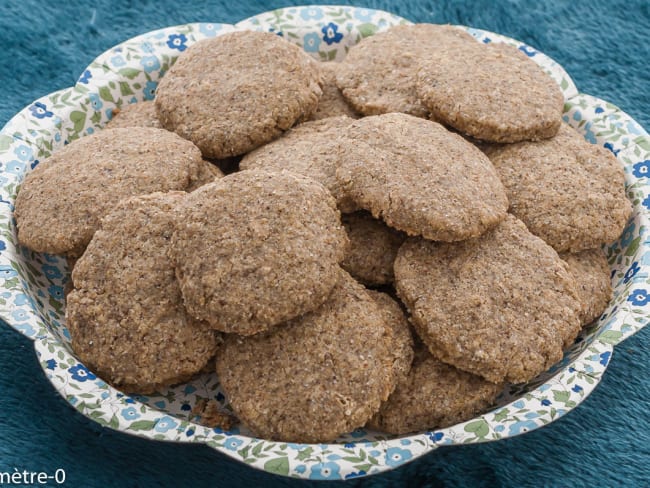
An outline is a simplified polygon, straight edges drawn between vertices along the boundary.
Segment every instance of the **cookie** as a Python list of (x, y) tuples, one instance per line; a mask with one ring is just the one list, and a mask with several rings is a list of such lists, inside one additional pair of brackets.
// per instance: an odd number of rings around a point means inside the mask
[(430, 111), (433, 119), (478, 139), (493, 142), (514, 142), (549, 138), (556, 134), (560, 126), (563, 111), (564, 97), (559, 85), (533, 61), (515, 47), (500, 43), (486, 44), (475, 42), (459, 44), (452, 51), (431, 50), (427, 58), (421, 61), (416, 83), (417, 93), (423, 103)]
[(171, 224), (173, 208), (186, 195), (182, 191), (133, 197), (122, 201), (105, 217), (86, 250), (74, 266), (73, 275), (75, 289), (67, 296), (66, 323), (71, 335), (73, 350), (80, 360), (105, 380), (124, 391), (146, 394), (189, 379), (206, 365), (214, 355), (218, 344), (219, 336), (205, 325), (187, 315), (183, 305), (180, 289), (167, 254), (172, 228)]
[(194, 142), (206, 158), (224, 158), (245, 153), (276, 138), (298, 121), (308, 119), (316, 109), (321, 93), (319, 73), (315, 61), (299, 48), (276, 35), (267, 32), (239, 31), (199, 41), (184, 51), (162, 79), (157, 87), (155, 101), (158, 116), (163, 126)]
[(537, 142), (526, 142), (490, 148), (489, 156), (506, 188), (510, 202), (510, 212), (523, 221), (531, 232), (544, 240), (559, 252), (575, 252), (599, 247), (603, 244), (612, 242), (620, 236), (631, 213), (631, 205), (625, 194), (625, 178), (622, 166), (607, 149), (587, 142), (578, 132), (563, 123), (555, 138)]
[(77, 257), (81, 255), (103, 217), (123, 198), (160, 191), (185, 190), (193, 185), (200, 177), (202, 161), (200, 151), (190, 142), (166, 130), (150, 128), (130, 127), (103, 130), (76, 140), (58, 150), (27, 175), (17, 195), (15, 213), (19, 242), (35, 251)]
[(216, 368), (221, 385), (236, 416), (259, 437), (278, 441), (319, 443), (332, 441), (341, 435), (363, 426), (378, 409), (381, 402), (386, 399), (394, 387), (395, 372), (393, 351), (399, 347), (380, 307), (368, 294), (362, 285), (342, 271), (341, 277), (329, 298), (320, 308), (260, 334), (248, 337), (227, 335), (217, 357)]
[(164, 129), (158, 118), (153, 101), (143, 101), (136, 103), (124, 104), (121, 109), (114, 109), (112, 119), (106, 124), (106, 128), (144, 127), (148, 127)]
[(323, 93), (320, 99), (316, 110), (309, 119), (312, 120), (318, 120), (330, 117), (335, 117), (344, 115), (357, 120), (360, 116), (346, 101), (336, 83), (336, 75), (340, 70), (341, 63), (336, 62), (320, 62), (318, 66), (320, 73)]
[(342, 222), (347, 232), (350, 243), (348, 253), (340, 265), (359, 281), (369, 286), (391, 284), (394, 278), (393, 265), (398, 249), (406, 238), (405, 234), (388, 226), (365, 211), (361, 211), (342, 215)]
[(392, 329), (393, 341), (393, 346), (390, 351), (393, 357), (393, 377), (391, 391), (392, 392), (397, 384), (406, 380), (410, 370), (414, 355), (414, 343), (411, 331), (411, 327), (406, 316), (399, 303), (389, 295), (383, 292), (372, 290), (366, 290), (368, 294), (380, 308), (386, 323)]
[(398, 384), (395, 390), (366, 426), (372, 429), (396, 435), (401, 435), (413, 432), (447, 427), (472, 418), (488, 409), (495, 401), (504, 386), (489, 382), (479, 376), (462, 371), (438, 360), (424, 347), (419, 347), (416, 351), (414, 360), (408, 376)]
[(560, 257), (567, 263), (569, 271), (576, 281), (578, 294), (583, 307), (581, 317), (582, 324), (587, 325), (599, 318), (606, 308), (612, 297), (612, 288), (610, 276), (610, 269), (605, 255), (601, 249), (593, 249), (574, 253), (561, 253)]
[(370, 211), (375, 218), (380, 218), (390, 226), (412, 235), (421, 235), (428, 239), (446, 241), (458, 241), (479, 235), (495, 225), (505, 217), (508, 205), (504, 188), (488, 158), (479, 150), (459, 136), (448, 131), (441, 124), (400, 113), (390, 113), (385, 115), (366, 117), (353, 122), (339, 140), (337, 178), (344, 192), (360, 207)]
[(420, 117), (427, 117), (430, 111), (420, 100), (416, 91), (416, 77), (420, 59), (432, 50), (454, 51), (459, 44), (477, 43), (470, 35), (459, 29), (446, 25), (416, 24), (395, 26), (386, 31), (365, 38), (351, 48), (342, 63), (336, 76), (337, 84), (348, 103), (359, 112), (365, 115), (376, 115), (393, 112), (401, 112)]
[(354, 120), (346, 116), (339, 116), (300, 124), (286, 132), (282, 137), (247, 154), (240, 162), (240, 169), (260, 169), (272, 171), (288, 170), (315, 179), (325, 186), (337, 200), (337, 204), (342, 212), (350, 212), (356, 210), (357, 206), (344, 194), (336, 178), (336, 166), (338, 157), (336, 141), (338, 136), (343, 133)]
[(189, 194), (179, 205), (175, 230), (170, 251), (188, 312), (198, 319), (204, 320), (217, 330), (245, 335), (254, 334), (316, 308), (326, 300), (339, 276), (339, 263), (345, 255), (348, 241), (332, 196), (321, 184), (307, 177), (287, 172), (268, 172), (260, 170), (247, 170), (232, 174), (208, 184)]
[(478, 238), (456, 243), (437, 243), (419, 238), (410, 238), (400, 248), (395, 263), (395, 285), (398, 294), (410, 311), (413, 325), (422, 340), (437, 359), (496, 383), (508, 382), (517, 383), (528, 381), (560, 360), (564, 349), (572, 343), (580, 329), (580, 304), (574, 280), (555, 251), (527, 230), (524, 224), (509, 214), (504, 221)]
[(196, 180), (185, 190), (190, 192), (195, 190), (204, 185), (224, 176), (223, 172), (222, 172), (218, 166), (206, 160), (205, 160), (198, 166), (198, 174)]

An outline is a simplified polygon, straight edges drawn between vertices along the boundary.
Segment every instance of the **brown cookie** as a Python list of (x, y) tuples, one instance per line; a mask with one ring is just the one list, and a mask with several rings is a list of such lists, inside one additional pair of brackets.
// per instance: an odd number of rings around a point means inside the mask
[(204, 185), (224, 176), (223, 172), (222, 172), (218, 166), (209, 161), (205, 160), (199, 166), (198, 176), (196, 180), (188, 187), (186, 191), (190, 192), (195, 190)]
[(416, 24), (395, 26), (384, 32), (368, 37), (351, 47), (340, 67), (336, 77), (337, 84), (346, 100), (359, 112), (366, 115), (375, 115), (393, 112), (401, 112), (420, 117), (427, 117), (429, 110), (421, 103), (416, 92), (416, 77), (419, 60), (431, 50), (439, 50), (443, 52), (453, 52), (458, 44), (477, 43), (470, 35), (459, 29), (446, 25)]
[(108, 382), (126, 391), (147, 394), (166, 386), (185, 381), (201, 370), (215, 354), (219, 336), (205, 325), (189, 317), (184, 309), (180, 289), (167, 255), (172, 229), (172, 214), (174, 206), (186, 196), (181, 191), (134, 197), (122, 201), (105, 217), (86, 250), (74, 267), (73, 275), (75, 288), (67, 297), (66, 324), (71, 333), (73, 351), (86, 365)]
[(227, 335), (217, 358), (217, 374), (231, 406), (239, 419), (257, 435), (266, 439), (294, 442), (328, 443), (341, 435), (364, 425), (378, 409), (381, 402), (386, 399), (394, 387), (395, 372), (393, 350), (402, 346), (396, 343), (392, 327), (387, 324), (382, 309), (368, 294), (362, 285), (342, 271), (340, 280), (327, 301), (320, 308), (260, 334), (248, 337)]
[(373, 218), (371, 214), (365, 211), (361, 211), (342, 215), (342, 222), (347, 232), (350, 243), (348, 252), (345, 258), (341, 263), (342, 267), (358, 280), (366, 285), (373, 286), (391, 284), (394, 278), (393, 264), (399, 248), (407, 236), (401, 232), (389, 227), (380, 220)]
[(572, 343), (580, 329), (580, 305), (574, 280), (555, 251), (528, 231), (522, 222), (510, 215), (502, 223), (478, 238), (456, 243), (437, 243), (418, 238), (408, 239), (399, 250), (395, 263), (395, 283), (398, 294), (410, 310), (416, 331), (435, 357), (462, 370), (480, 375), (492, 382), (526, 382), (560, 360), (564, 349)]
[(426, 347), (418, 347), (416, 351), (414, 360), (408, 376), (398, 384), (395, 390), (367, 425), (369, 428), (397, 435), (437, 428), (444, 428), (472, 418), (493, 405), (497, 396), (503, 390), (503, 385), (491, 383), (479, 376), (465, 372), (441, 362), (431, 355)]
[(391, 327), (393, 336), (393, 347), (389, 350), (393, 357), (393, 368), (394, 378), (391, 383), (391, 393), (395, 386), (401, 382), (406, 380), (410, 370), (414, 355), (414, 343), (410, 325), (408, 319), (399, 303), (389, 295), (383, 292), (372, 290), (366, 290), (369, 295), (379, 306), (383, 314), (386, 324)]
[(17, 196), (15, 212), (20, 243), (36, 251), (77, 257), (81, 255), (103, 217), (123, 198), (159, 191), (186, 190), (200, 179), (202, 161), (200, 152), (194, 144), (166, 130), (150, 128), (130, 127), (103, 130), (76, 140), (58, 150), (27, 175)]
[(140, 101), (142, 102), (127, 104), (123, 105), (121, 109), (114, 109), (112, 119), (106, 124), (106, 128), (144, 127), (149, 127), (163, 129), (163, 126), (157, 116), (156, 110), (153, 101)]
[(610, 276), (610, 269), (605, 255), (601, 249), (593, 249), (574, 253), (561, 253), (560, 257), (567, 263), (569, 271), (576, 281), (578, 294), (583, 307), (581, 321), (583, 325), (587, 325), (599, 318), (606, 308), (612, 297), (612, 288)]
[(358, 208), (343, 192), (336, 178), (337, 150), (337, 139), (354, 120), (346, 116), (339, 116), (300, 124), (289, 130), (282, 137), (247, 154), (240, 162), (240, 169), (262, 169), (272, 171), (286, 170), (307, 176), (318, 181), (326, 187), (337, 200), (337, 204), (342, 212), (352, 212)]
[(319, 101), (317, 109), (310, 118), (310, 120), (318, 120), (330, 117), (336, 117), (344, 115), (357, 120), (360, 116), (346, 101), (336, 83), (336, 75), (340, 70), (341, 63), (336, 62), (322, 62), (317, 65), (321, 74), (322, 89), (323, 93)]
[(417, 93), (423, 104), (430, 110), (432, 118), (478, 139), (494, 142), (511, 142), (546, 139), (555, 135), (560, 127), (564, 101), (563, 94), (558, 84), (533, 61), (515, 47), (500, 43), (466, 43), (456, 45), (452, 51), (431, 50), (421, 63), (417, 75)]
[(194, 142), (207, 158), (224, 158), (242, 154), (276, 138), (298, 121), (307, 119), (315, 111), (321, 94), (319, 73), (315, 62), (301, 49), (278, 36), (267, 32), (239, 31), (200, 41), (189, 47), (163, 77), (157, 88), (155, 102), (158, 116), (164, 127)]
[(412, 235), (420, 235), (432, 240), (455, 241), (477, 236), (494, 226), (505, 217), (508, 205), (504, 188), (489, 160), (482, 152), (459, 136), (448, 131), (441, 124), (400, 113), (392, 113), (378, 116), (365, 117), (354, 122), (339, 139), (339, 165), (336, 176), (345, 194), (361, 207), (371, 212), (375, 218), (380, 218), (390, 226)]
[(506, 189), (510, 203), (510, 212), (523, 221), (532, 233), (542, 238), (559, 252), (567, 251), (576, 252), (599, 247), (603, 244), (612, 242), (619, 237), (631, 213), (631, 205), (625, 194), (625, 178), (622, 166), (607, 149), (587, 142), (579, 133), (563, 123), (558, 134), (551, 139), (537, 142), (526, 142), (490, 148), (489, 155)]
[(170, 251), (188, 312), (217, 330), (245, 335), (254, 334), (316, 308), (325, 301), (339, 276), (339, 263), (345, 254), (348, 241), (332, 196), (321, 184), (307, 177), (287, 172), (269, 172), (258, 170), (248, 170), (232, 174), (208, 184), (189, 194), (178, 207), (176, 227)]

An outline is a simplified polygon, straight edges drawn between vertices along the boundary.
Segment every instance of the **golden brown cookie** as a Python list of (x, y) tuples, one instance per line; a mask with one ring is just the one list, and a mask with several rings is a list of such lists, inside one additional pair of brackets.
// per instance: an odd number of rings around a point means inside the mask
[(456, 241), (478, 236), (505, 218), (508, 203), (504, 188), (488, 158), (479, 150), (459, 136), (450, 132), (437, 123), (405, 114), (393, 113), (367, 117), (354, 121), (339, 139), (339, 165), (336, 176), (345, 194), (361, 207), (370, 211), (375, 218), (380, 218), (390, 226), (412, 235), (421, 235), (431, 240)]
[(223, 172), (222, 172), (218, 166), (209, 161), (205, 160), (199, 166), (198, 177), (186, 191), (190, 192), (195, 190), (204, 185), (224, 176)]
[(509, 211), (523, 221), (531, 232), (544, 240), (559, 252), (569, 251), (573, 252), (600, 247), (602, 244), (611, 243), (619, 237), (631, 213), (631, 205), (625, 194), (625, 180), (623, 168), (611, 152), (600, 146), (588, 143), (576, 130), (563, 123), (558, 134), (550, 139), (537, 142), (526, 142), (490, 148), (489, 155), (506, 189), (510, 203)]
[(316, 308), (326, 300), (340, 274), (338, 263), (344, 258), (348, 241), (332, 196), (321, 184), (304, 176), (287, 172), (268, 172), (260, 170), (247, 170), (232, 174), (208, 184), (189, 194), (179, 206), (174, 234), (170, 251), (188, 312), (217, 330), (245, 335), (254, 334)]
[(327, 188), (337, 200), (337, 204), (342, 212), (351, 212), (357, 209), (356, 205), (344, 194), (335, 176), (338, 157), (337, 148), (337, 138), (344, 133), (353, 120), (346, 116), (339, 116), (300, 124), (289, 130), (281, 137), (247, 154), (240, 162), (240, 169), (262, 169), (272, 171), (278, 171), (285, 170), (301, 174), (317, 180)]
[(81, 255), (103, 217), (123, 198), (159, 191), (186, 190), (200, 179), (202, 162), (200, 151), (194, 144), (166, 130), (140, 127), (129, 127), (103, 130), (76, 140), (58, 150), (27, 175), (17, 196), (15, 212), (20, 243), (36, 251), (77, 257)]
[(163, 126), (194, 142), (206, 158), (224, 158), (245, 153), (279, 136), (298, 121), (308, 119), (316, 109), (321, 94), (320, 79), (316, 63), (298, 47), (271, 32), (239, 31), (200, 41), (189, 47), (163, 77), (157, 88), (155, 102), (158, 116)]
[(431, 111), (431, 118), (478, 139), (493, 142), (511, 142), (546, 139), (555, 135), (560, 127), (564, 101), (563, 94), (558, 84), (533, 61), (515, 47), (500, 43), (467, 43), (456, 45), (453, 50), (444, 51), (432, 49), (421, 63), (417, 75), (417, 93), (423, 104)]
[(365, 424), (394, 388), (395, 372), (393, 351), (402, 347), (397, 341), (382, 309), (363, 287), (342, 270), (340, 280), (327, 301), (320, 308), (260, 334), (247, 337), (228, 334), (217, 358), (217, 374), (231, 406), (239, 419), (257, 435), (266, 439), (294, 442), (328, 442)]
[(561, 253), (560, 257), (567, 263), (569, 271), (575, 279), (580, 300), (583, 306), (581, 321), (583, 325), (588, 325), (598, 318), (603, 313), (612, 297), (612, 288), (610, 276), (610, 269), (604, 252), (600, 249), (592, 249), (574, 253)]
[(460, 29), (446, 25), (417, 24), (395, 26), (386, 31), (366, 38), (350, 48), (337, 73), (337, 84), (346, 100), (358, 111), (365, 115), (375, 115), (393, 112), (401, 112), (420, 117), (427, 117), (429, 110), (422, 104), (416, 92), (416, 76), (420, 59), (432, 50), (439, 50), (444, 53), (454, 52), (458, 45), (476, 42), (470, 35)]
[(147, 394), (169, 385), (185, 381), (200, 371), (215, 355), (219, 334), (187, 315), (183, 305), (180, 289), (167, 254), (172, 230), (172, 212), (176, 204), (186, 196), (182, 191), (133, 197), (122, 201), (105, 217), (86, 250), (74, 267), (73, 275), (75, 288), (67, 297), (66, 324), (72, 337), (72, 348), (81, 361), (108, 382), (125, 391)]
[(367, 425), (369, 428), (397, 435), (437, 428), (444, 428), (469, 419), (484, 411), (494, 403), (503, 386), (489, 382), (479, 376), (465, 372), (441, 362), (431, 355), (426, 347), (422, 346), (416, 349), (414, 360), (408, 376), (401, 381), (389, 398), (380, 408)]
[(406, 238), (406, 234), (389, 227), (380, 220), (374, 218), (366, 210), (342, 215), (342, 222), (347, 232), (350, 243), (348, 252), (345, 258), (341, 263), (342, 267), (358, 280), (366, 285), (373, 286), (391, 284), (394, 277), (393, 264), (399, 248)]
[(153, 101), (140, 101), (142, 102), (127, 104), (123, 105), (121, 109), (114, 109), (112, 119), (106, 124), (106, 128), (144, 127), (150, 127), (164, 129), (158, 118)]
[(395, 284), (398, 294), (409, 309), (416, 331), (435, 357), (462, 370), (479, 375), (492, 382), (526, 382), (560, 360), (564, 349), (572, 343), (580, 329), (580, 304), (574, 280), (555, 251), (527, 230), (523, 223), (510, 214), (504, 221), (478, 238), (456, 243), (437, 243), (419, 238), (408, 239), (399, 250), (395, 263)]

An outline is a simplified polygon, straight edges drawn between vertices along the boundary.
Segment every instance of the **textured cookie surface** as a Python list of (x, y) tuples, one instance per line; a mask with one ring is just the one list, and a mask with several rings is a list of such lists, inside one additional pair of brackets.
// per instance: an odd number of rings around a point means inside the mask
[(631, 212), (631, 205), (625, 196), (624, 173), (621, 165), (607, 149), (588, 143), (577, 131), (563, 123), (559, 132), (553, 139), (536, 142), (526, 142), (490, 148), (489, 155), (507, 191), (510, 202), (510, 211), (525, 223), (531, 232), (543, 239), (559, 252), (568, 251), (574, 252), (599, 247), (603, 244), (612, 242), (620, 236)]
[(285, 170), (304, 175), (318, 181), (326, 187), (334, 196), (341, 211), (350, 212), (355, 210), (356, 206), (343, 192), (336, 178), (336, 167), (338, 158), (336, 140), (354, 120), (346, 116), (339, 116), (300, 124), (286, 132), (282, 137), (247, 154), (240, 163), (240, 169), (262, 169), (272, 171), (278, 171)]
[(328, 442), (365, 424), (393, 389), (395, 376), (393, 352), (396, 348), (392, 329), (386, 322), (381, 308), (355, 280), (342, 271), (342, 275), (328, 300), (317, 310), (257, 335), (246, 337), (227, 335), (217, 358), (217, 374), (233, 409), (242, 422), (262, 438), (295, 442)]
[(601, 249), (592, 249), (574, 253), (561, 253), (560, 257), (568, 264), (568, 269), (576, 281), (578, 294), (583, 307), (581, 318), (583, 326), (589, 324), (598, 318), (605, 310), (612, 296), (612, 288), (610, 276), (610, 269), (605, 255)]
[(118, 111), (113, 111), (113, 118), (105, 125), (108, 128), (143, 127), (150, 127), (162, 129), (163, 127), (157, 115), (154, 103), (153, 101), (143, 101), (136, 103), (126, 104)]
[(365, 211), (342, 215), (342, 221), (350, 241), (349, 249), (345, 258), (340, 265), (359, 281), (367, 285), (382, 285), (392, 283), (394, 277), (393, 264), (399, 248), (406, 238), (405, 234), (388, 226)]
[(395, 26), (384, 32), (366, 38), (351, 48), (342, 63), (337, 74), (337, 83), (347, 101), (358, 111), (366, 115), (375, 115), (393, 112), (401, 112), (425, 118), (429, 112), (419, 99), (416, 90), (416, 77), (419, 60), (431, 50), (452, 51), (458, 44), (477, 43), (470, 35), (459, 29), (449, 26), (425, 24)]
[(274, 34), (250, 31), (230, 33), (198, 42), (187, 49), (165, 75), (157, 87), (155, 102), (158, 116), (164, 127), (192, 140), (207, 158), (223, 158), (242, 154), (277, 137), (299, 120), (306, 120), (314, 111), (322, 94), (318, 69), (313, 60), (299, 48)]
[(214, 164), (204, 159), (198, 166), (197, 178), (187, 189), (186, 191), (190, 192), (195, 190), (204, 185), (224, 176), (224, 175), (220, 168)]
[(393, 379), (390, 384), (391, 393), (399, 383), (406, 380), (409, 373), (414, 356), (414, 343), (410, 325), (404, 311), (398, 302), (386, 293), (373, 290), (366, 290), (370, 296), (380, 308), (386, 323), (392, 330), (393, 337), (390, 352), (393, 358)]
[(72, 348), (81, 360), (104, 379), (123, 390), (141, 393), (149, 393), (167, 385), (185, 381), (202, 369), (214, 355), (217, 345), (218, 333), (188, 316), (183, 306), (180, 289), (167, 253), (173, 227), (171, 214), (175, 205), (185, 197), (183, 192), (152, 194), (123, 200), (104, 219), (85, 252), (74, 266), (73, 277), (75, 288), (67, 297), (66, 320), (72, 339)]
[(339, 165), (336, 175), (343, 190), (356, 204), (372, 213), (375, 218), (380, 218), (390, 226), (412, 235), (420, 235), (433, 240), (454, 241), (475, 237), (505, 218), (508, 204), (504, 188), (488, 158), (479, 150), (459, 136), (448, 131), (437, 123), (405, 114), (392, 113), (383, 115), (367, 117), (354, 121), (339, 140)]
[(432, 118), (478, 139), (494, 142), (515, 142), (525, 140), (536, 140), (552, 137), (560, 128), (564, 97), (557, 83), (534, 62), (516, 48), (505, 44), (497, 43), (484, 44), (475, 42), (463, 44), (451, 52), (432, 50), (427, 59), (421, 62), (417, 77), (417, 92), (423, 103), (431, 112)]
[(581, 309), (574, 280), (555, 251), (528, 231), (522, 222), (509, 215), (502, 223), (479, 238), (456, 243), (436, 243), (419, 238), (408, 239), (399, 250), (395, 263), (395, 284), (398, 294), (410, 310), (416, 331), (435, 357), (464, 371), (480, 375), (492, 382), (526, 382), (562, 359), (563, 349), (571, 344), (580, 329), (579, 316)]
[(317, 65), (321, 76), (322, 88), (322, 95), (319, 101), (317, 109), (310, 118), (310, 120), (319, 120), (325, 118), (345, 115), (352, 118), (359, 118), (359, 114), (347, 103), (336, 83), (336, 75), (340, 70), (341, 64), (336, 62), (322, 62)]
[(40, 163), (25, 179), (17, 196), (15, 213), (18, 229), (18, 239), (24, 245), (36, 251), (79, 257), (102, 219), (122, 198), (159, 191), (186, 190), (200, 178), (201, 154), (194, 144), (166, 130), (150, 128), (131, 127), (103, 130), (74, 141), (55, 152), (52, 156)]
[(436, 428), (443, 428), (472, 418), (492, 405), (503, 386), (489, 382), (479, 376), (459, 370), (434, 358), (424, 346), (417, 348), (414, 360), (408, 376), (399, 383), (394, 391), (368, 424), (369, 428), (397, 435)]
[(246, 335), (256, 333), (318, 307), (326, 300), (339, 275), (339, 263), (344, 256), (348, 241), (332, 196), (321, 184), (304, 176), (286, 172), (269, 172), (258, 170), (247, 170), (232, 174), (208, 184), (189, 194), (179, 207), (176, 229), (172, 241), (171, 252), (187, 309), (197, 318), (208, 321), (214, 329)]

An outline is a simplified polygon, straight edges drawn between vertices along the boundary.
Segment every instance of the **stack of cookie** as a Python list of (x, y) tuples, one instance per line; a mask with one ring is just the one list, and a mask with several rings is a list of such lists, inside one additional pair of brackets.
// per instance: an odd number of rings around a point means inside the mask
[(318, 63), (284, 39), (268, 33), (238, 32), (199, 42), (185, 51), (159, 84), (155, 101), (125, 106), (103, 131), (68, 144), (27, 176), (18, 195), (15, 212), (19, 241), (33, 250), (63, 254), (75, 261), (65, 315), (76, 355), (109, 382), (128, 391), (147, 393), (185, 380), (213, 363), (232, 409), (242, 423), (261, 437), (287, 441), (328, 442), (362, 425), (396, 434), (445, 426), (470, 418), (489, 407), (507, 382), (527, 382), (559, 361), (582, 327), (599, 316), (610, 299), (609, 271), (600, 246), (617, 238), (630, 214), (621, 167), (606, 150), (589, 144), (561, 121), (563, 97), (555, 82), (523, 54), (505, 45), (482, 45), (460, 29), (426, 24), (396, 27), (359, 42), (341, 64)]

